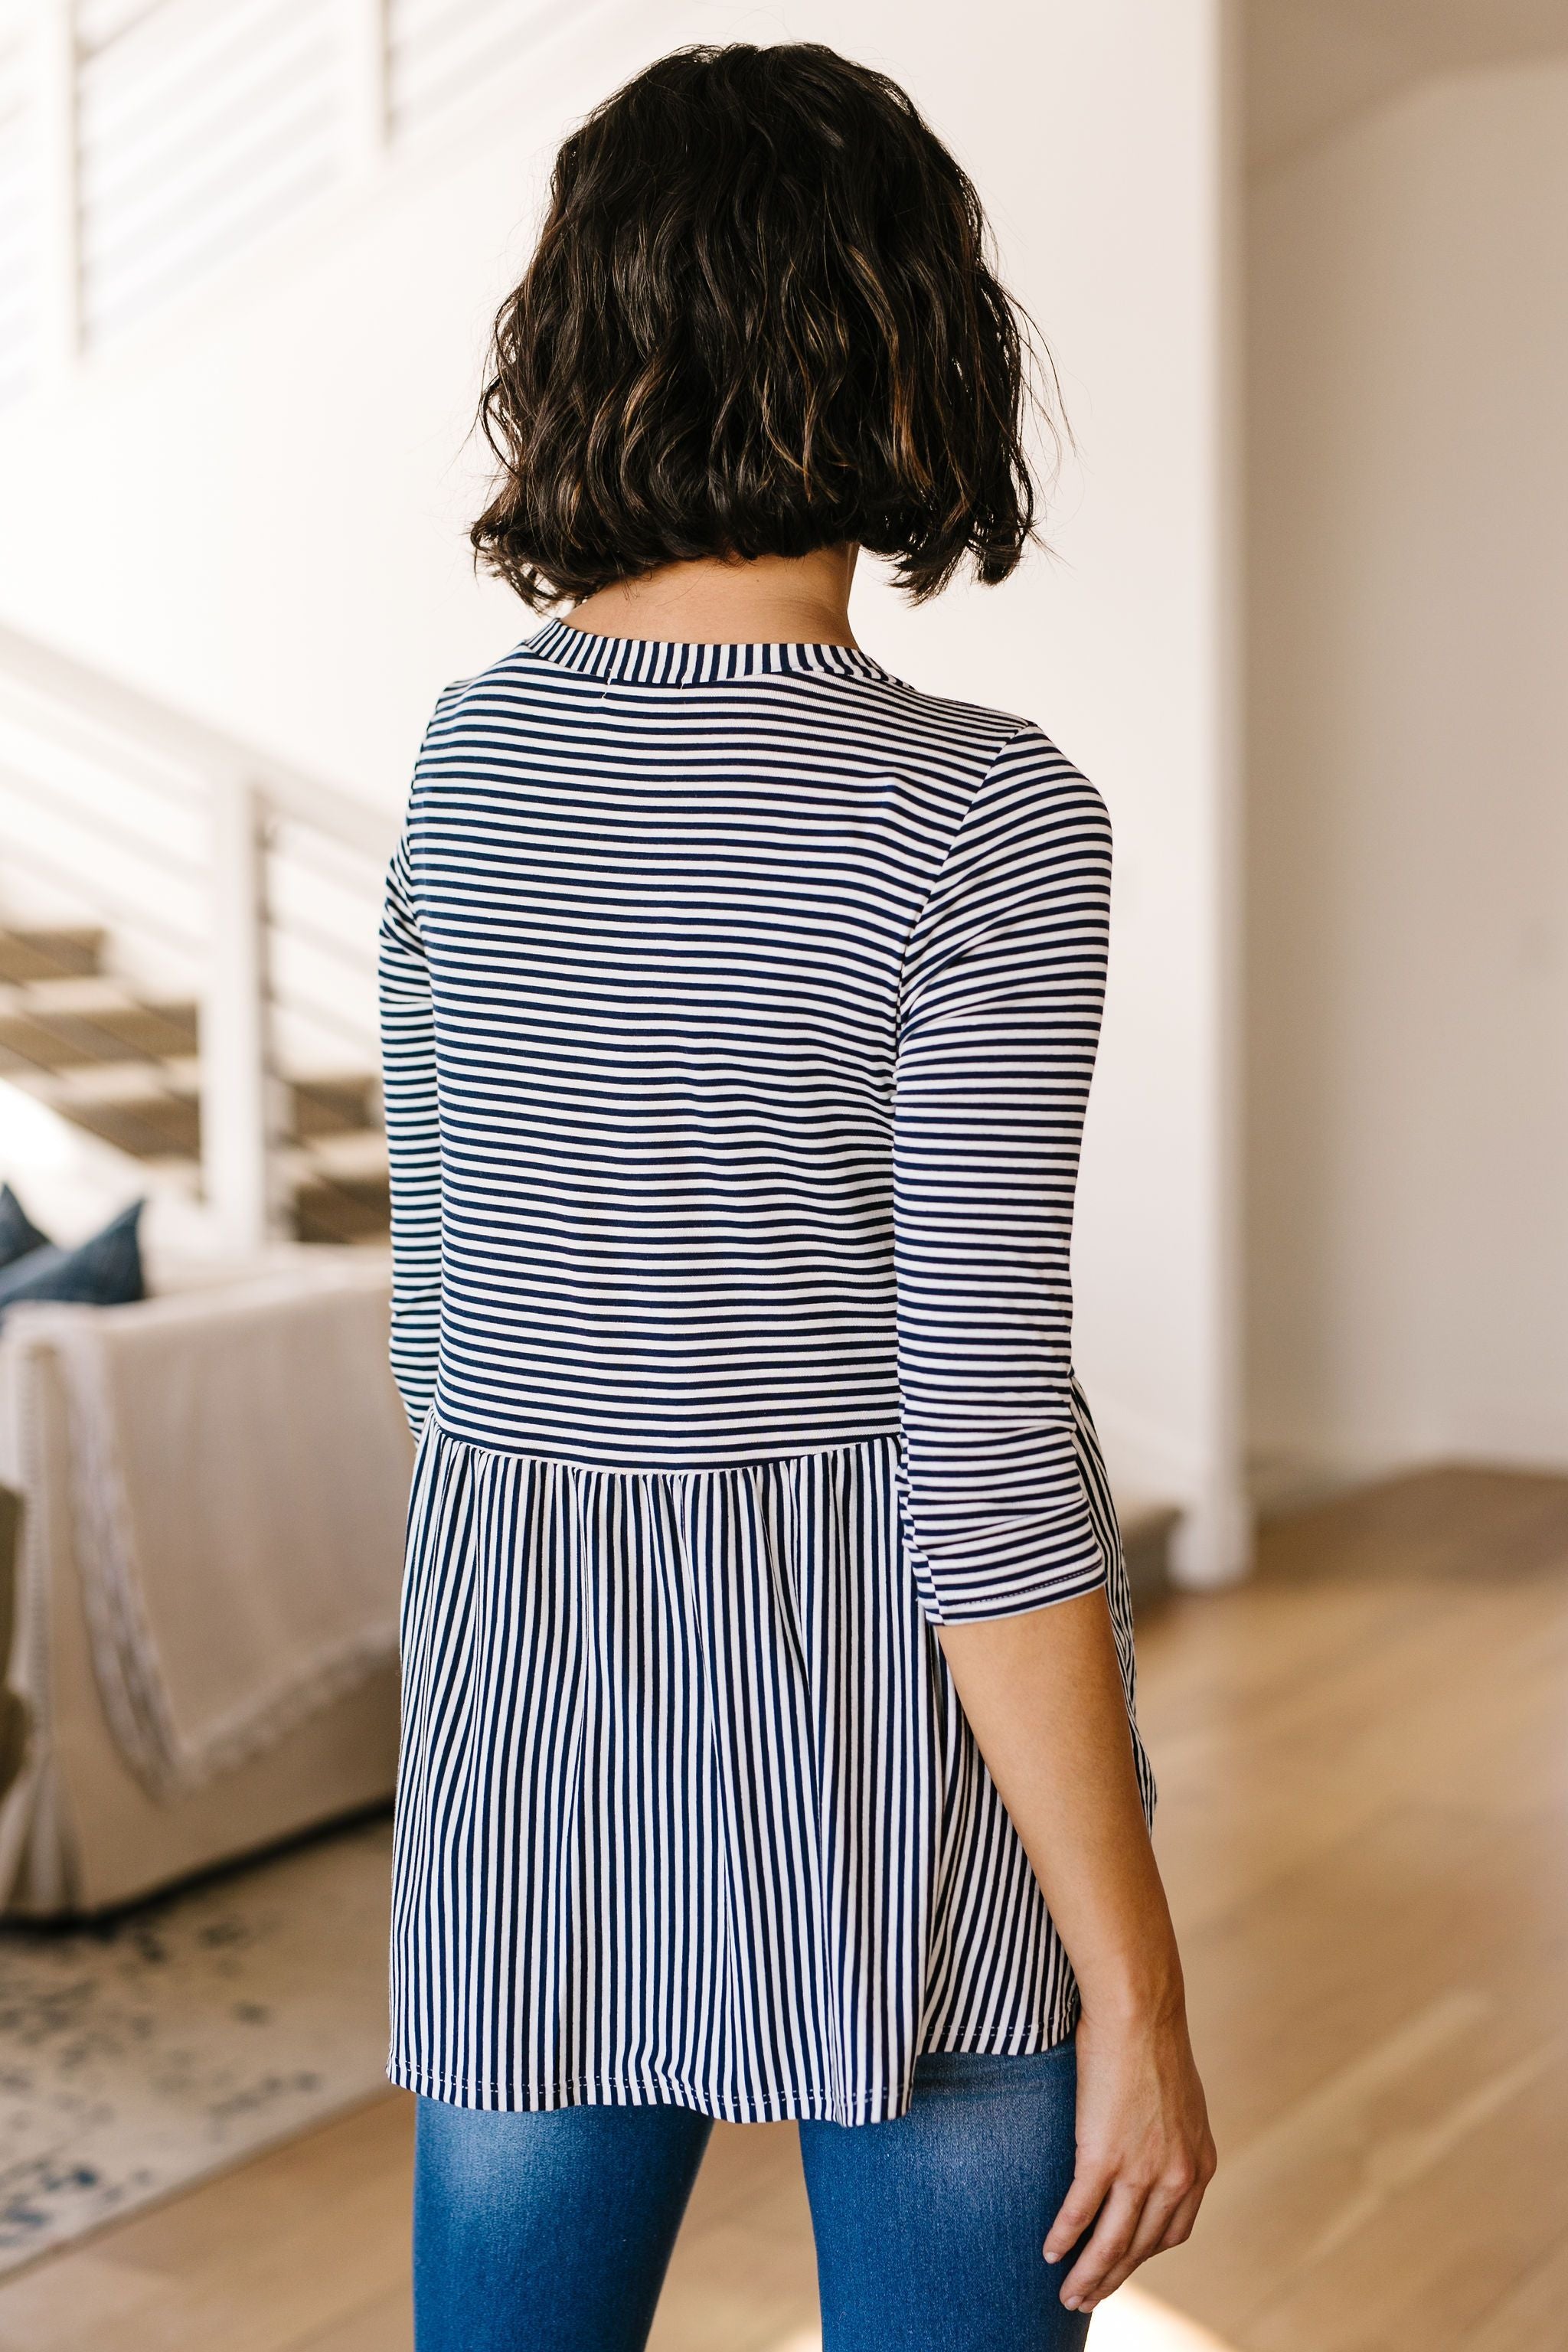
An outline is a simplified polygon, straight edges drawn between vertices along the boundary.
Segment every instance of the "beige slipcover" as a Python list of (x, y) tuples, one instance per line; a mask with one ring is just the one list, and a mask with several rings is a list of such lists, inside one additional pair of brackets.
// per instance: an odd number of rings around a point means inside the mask
[(394, 1782), (397, 1729), (395, 1617), (411, 1441), (385, 1363), (386, 1261), (379, 1254), (316, 1251), (269, 1269), (117, 1309), (16, 1309), (0, 1339), (0, 1482), (22, 1496), (7, 1683), (25, 1714), (26, 1738), (0, 1808), (0, 1906), (30, 1915), (101, 1909), (386, 1798)]

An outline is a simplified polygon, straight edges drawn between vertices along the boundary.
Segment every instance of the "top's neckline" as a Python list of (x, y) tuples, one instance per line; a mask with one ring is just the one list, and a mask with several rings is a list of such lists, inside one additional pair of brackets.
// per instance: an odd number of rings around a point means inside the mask
[(816, 673), (888, 680), (890, 674), (858, 648), (829, 643), (710, 643), (630, 638), (589, 632), (555, 619), (521, 643), (519, 650), (584, 676), (654, 686), (683, 686), (788, 673)]

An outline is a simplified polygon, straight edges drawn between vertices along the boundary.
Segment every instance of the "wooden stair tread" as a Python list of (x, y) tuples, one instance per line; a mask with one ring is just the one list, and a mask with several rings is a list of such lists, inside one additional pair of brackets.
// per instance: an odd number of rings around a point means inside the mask
[(383, 1243), (386, 1237), (389, 1223), (389, 1192), (385, 1179), (332, 1180), (318, 1176), (300, 1184), (294, 1194), (294, 1216), (297, 1239), (310, 1243)]
[(0, 927), (0, 982), (27, 982), (95, 974), (100, 971), (105, 933), (96, 926), (59, 926), (44, 928)]
[(139, 1160), (177, 1157), (196, 1160), (200, 1146), (200, 1108), (193, 1099), (172, 1094), (148, 1095), (132, 1101), (78, 1098), (72, 1102), (58, 1101), (53, 1106), (100, 1139)]
[[(200, 1094), (200, 1067), (193, 1053), (181, 1052), (156, 1057), (134, 1053), (45, 1064), (10, 1054), (5, 1042), (4, 1019), (0, 1017), (0, 1070), (13, 1082), (67, 1118), (77, 1118), (104, 1109), (152, 1108), (171, 1099), (197, 1107)], [(378, 1165), (383, 1152), (382, 1132), (375, 1116), (377, 1081), (367, 1078), (285, 1080), (281, 1088), (289, 1114), (283, 1140), (312, 1147), (322, 1153), (347, 1152), (356, 1168), (366, 1153)]]
[(363, 1131), (374, 1127), (379, 1089), (376, 1078), (369, 1074), (333, 1078), (297, 1077), (288, 1082), (292, 1100), (292, 1133), (300, 1140)]
[(52, 1070), (99, 1064), (190, 1057), (198, 1050), (195, 1007), (129, 1003), (91, 1013), (45, 1010), (29, 1005), (11, 1010), (0, 1004), (0, 1062)]

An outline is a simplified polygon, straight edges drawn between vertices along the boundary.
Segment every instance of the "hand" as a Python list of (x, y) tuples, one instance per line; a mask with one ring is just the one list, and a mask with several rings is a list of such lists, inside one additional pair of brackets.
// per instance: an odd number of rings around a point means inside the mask
[(944, 1626), (940, 1635), (965, 1716), (1029, 1859), (1083, 1995), (1078, 2036), (1077, 2170), (1044, 2247), (1047, 2261), (1061, 2262), (1093, 2227), (1060, 2292), (1072, 2309), (1092, 2309), (1151, 2254), (1185, 2240), (1215, 2164), (1204, 2098), (1188, 2042), (1179, 1953), (1142, 1808), (1113, 1627), (1102, 1589), (1011, 1616)]
[(1215, 2167), (1215, 2152), (1181, 2002), (1108, 2019), (1084, 2012), (1078, 2030), (1077, 2164), (1073, 2182), (1044, 2244), (1046, 2261), (1062, 2261), (1093, 2222), (1093, 2232), (1060, 2288), (1060, 2299), (1067, 2307), (1091, 2311), (1148, 2258), (1186, 2240)]

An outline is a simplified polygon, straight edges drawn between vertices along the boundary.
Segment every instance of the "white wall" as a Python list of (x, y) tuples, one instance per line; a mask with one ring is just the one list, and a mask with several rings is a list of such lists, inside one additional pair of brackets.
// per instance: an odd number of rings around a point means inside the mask
[(879, 583), (858, 593), (857, 625), (870, 649), (921, 683), (1028, 713), (1047, 726), (1107, 793), (1118, 837), (1115, 970), (1082, 1188), (1079, 1359), (1123, 1480), (1190, 1506), (1189, 1570), (1219, 1575), (1239, 1558), (1231, 1120), (1225, 1019), (1227, 620), (1222, 449), (1225, 162), (1219, 0), (1061, 0), (1035, 11), (983, 0), (955, 23), (933, 0), (746, 7), (723, 0), (674, 0), (600, 16), (532, 60), (526, 99), (279, 243), (183, 319), (92, 364), (47, 410), (0, 424), (0, 612), (369, 795), (395, 802), (435, 689), (502, 649), (530, 624), (500, 589), (471, 580), (463, 536), (479, 476), (462, 448), (489, 314), (521, 260), (552, 150), (565, 122), (626, 71), (679, 38), (817, 37), (897, 74), (970, 165), (990, 206), (1010, 272), (1057, 352), (1078, 445), (1052, 529), (1058, 552), (1001, 592), (957, 589), (930, 612), (908, 614)]
[(1249, 798), (1250, 1391), (1253, 1441), (1279, 1477), (1352, 1475), (1450, 1454), (1568, 1465), (1568, 63), (1479, 73), (1419, 91), (1264, 182), (1254, 194), (1252, 257), (1252, 751)]

